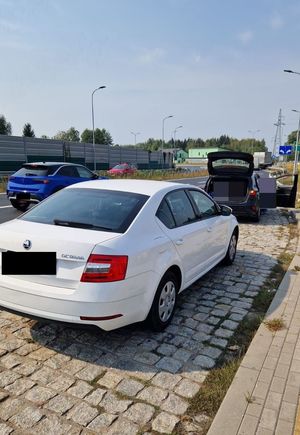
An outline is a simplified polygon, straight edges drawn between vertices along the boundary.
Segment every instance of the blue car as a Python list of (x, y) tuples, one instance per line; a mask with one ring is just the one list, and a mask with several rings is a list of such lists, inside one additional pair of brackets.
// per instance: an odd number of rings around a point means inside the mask
[(7, 196), (13, 207), (21, 211), (26, 211), (30, 204), (39, 202), (56, 192), (67, 186), (80, 182), (107, 177), (99, 177), (83, 165), (61, 162), (37, 162), (33, 163), (24, 163), (21, 168), (9, 178), (7, 189)]

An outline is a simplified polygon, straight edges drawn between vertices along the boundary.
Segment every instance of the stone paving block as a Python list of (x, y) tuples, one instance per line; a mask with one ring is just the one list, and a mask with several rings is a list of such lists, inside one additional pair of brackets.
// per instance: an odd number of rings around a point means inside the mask
[(179, 384), (175, 387), (174, 392), (182, 396), (187, 398), (191, 398), (199, 391), (200, 387), (200, 385), (194, 382), (190, 381), (186, 379), (182, 379)]
[(220, 328), (215, 331), (215, 335), (218, 337), (225, 338), (229, 338), (233, 335), (233, 331), (231, 330), (226, 329), (222, 328)]
[(299, 387), (294, 387), (287, 385), (283, 396), (283, 401), (295, 404), (296, 405), (298, 404), (299, 394)]
[(279, 377), (285, 379), (288, 377), (289, 371), (289, 365), (287, 364), (281, 364), (279, 362), (275, 370), (274, 376)]
[(101, 402), (101, 407), (103, 407), (107, 413), (113, 414), (117, 414), (125, 412), (132, 403), (132, 401), (128, 400), (121, 400), (116, 397), (111, 391), (108, 391)]
[(55, 396), (56, 394), (54, 391), (48, 388), (40, 386), (35, 386), (25, 394), (25, 399), (26, 399), (38, 405), (42, 405)]
[(16, 354), (7, 353), (9, 354), (5, 354), (0, 360), (0, 364), (7, 369), (10, 369), (22, 363), (24, 359), (20, 356)]
[(124, 376), (114, 372), (106, 372), (104, 376), (99, 379), (97, 383), (109, 389), (114, 388), (124, 379)]
[(162, 344), (157, 348), (157, 352), (165, 356), (170, 356), (177, 350), (176, 346), (168, 344)]
[(8, 398), (2, 402), (0, 402), (0, 419), (6, 421), (15, 414), (19, 413), (24, 406), (22, 400), (13, 398)]
[(46, 385), (51, 382), (57, 379), (57, 372), (54, 370), (48, 367), (42, 367), (42, 368), (38, 370), (31, 375), (31, 379), (40, 383)]
[(150, 421), (155, 412), (155, 408), (153, 406), (142, 403), (135, 403), (123, 414), (125, 418), (126, 418), (133, 421), (139, 425), (139, 426), (143, 426)]
[(11, 384), (21, 377), (21, 376), (13, 371), (9, 370), (6, 370), (0, 373), (0, 387), (3, 388), (10, 384)]
[(92, 393), (87, 396), (86, 396), (84, 400), (88, 402), (90, 405), (95, 406), (99, 405), (99, 404), (106, 393), (106, 390), (105, 390), (101, 388), (96, 388), (95, 390), (91, 392)]
[(44, 364), (49, 367), (56, 370), (62, 368), (67, 362), (71, 360), (71, 357), (67, 355), (59, 354), (55, 354), (55, 355), (48, 359)]
[(179, 420), (179, 418), (173, 415), (171, 415), (165, 412), (161, 412), (154, 420), (152, 424), (152, 428), (153, 430), (158, 432), (167, 434), (171, 434)]
[[(270, 384), (272, 380), (274, 374), (274, 370), (263, 368), (262, 368), (260, 372), (260, 374), (258, 380), (262, 382), (265, 382)], [(275, 371), (275, 375), (276, 377), (276, 373)]]
[(177, 349), (177, 351), (173, 354), (173, 358), (177, 359), (184, 362), (188, 361), (192, 354), (193, 353), (189, 351), (184, 349)]
[(136, 394), (144, 388), (144, 384), (141, 383), (132, 379), (123, 379), (118, 385), (116, 389), (116, 391), (128, 396), (136, 396)]
[(226, 320), (220, 324), (221, 328), (223, 328), (227, 329), (235, 331), (234, 330), (238, 328), (239, 323), (231, 320)]
[(286, 382), (284, 378), (280, 378), (276, 376), (273, 377), (270, 387), (270, 390), (279, 393), (283, 393), (285, 388)]
[(43, 415), (42, 411), (38, 409), (31, 406), (27, 406), (23, 409), (17, 414), (11, 417), (9, 421), (18, 427), (25, 429), (31, 428), (32, 426), (42, 419)]
[(150, 386), (146, 388), (138, 394), (137, 398), (145, 401), (156, 406), (160, 406), (163, 400), (167, 397), (168, 393), (168, 391), (158, 388)]
[(86, 366), (86, 362), (80, 360), (72, 359), (63, 365), (61, 368), (62, 371), (71, 376), (72, 375), (74, 375), (84, 368)]
[(4, 423), (0, 423), (0, 435), (8, 435), (14, 430), (13, 428), (9, 426)]
[(11, 352), (17, 349), (23, 345), (27, 343), (23, 340), (15, 338), (5, 338), (7, 339), (0, 340), (0, 349), (2, 349)]
[(219, 347), (223, 349), (226, 348), (227, 344), (228, 344), (228, 340), (220, 338), (213, 337), (210, 341), (211, 344), (215, 346)]
[(175, 414), (177, 415), (181, 415), (185, 413), (189, 405), (189, 403), (175, 394), (171, 393), (170, 393), (166, 400), (160, 405), (161, 409), (169, 413)]
[(96, 417), (87, 427), (87, 428), (92, 430), (96, 432), (97, 433), (107, 433), (107, 430), (110, 425), (116, 420), (117, 416), (112, 414), (104, 413), (102, 413)]
[(275, 435), (284, 435), (293, 434), (293, 431), (294, 423), (279, 419), (276, 426)]
[(76, 379), (68, 376), (66, 375), (60, 375), (54, 380), (48, 384), (48, 387), (54, 390), (59, 392), (63, 392), (65, 391), (73, 385), (76, 381)]
[(103, 368), (93, 364), (89, 364), (88, 366), (84, 368), (80, 371), (75, 374), (76, 377), (80, 379), (88, 382), (92, 382), (92, 381), (104, 372)]
[(209, 369), (214, 367), (215, 365), (215, 360), (207, 356), (203, 355), (199, 355), (193, 361), (195, 365), (200, 366), (205, 369)]
[(139, 432), (139, 428), (136, 424), (129, 420), (123, 417), (119, 417), (111, 426), (107, 431), (107, 435), (118, 435), (122, 434), (127, 435), (134, 435), (138, 433)]
[(246, 411), (246, 415), (247, 415), (259, 418), (261, 414), (263, 407), (263, 400), (258, 398), (254, 396), (252, 396), (253, 402), (248, 404)]
[(17, 366), (13, 368), (14, 372), (15, 372), (21, 375), (28, 376), (35, 372), (35, 371), (39, 369), (40, 365), (41, 364), (37, 361), (27, 359), (29, 360), (24, 361), (22, 364)]
[(74, 422), (79, 424), (83, 426), (87, 426), (98, 414), (98, 410), (95, 408), (83, 402), (81, 402), (73, 407), (67, 414), (66, 417), (68, 419), (72, 419)]
[(38, 435), (78, 435), (82, 433), (81, 428), (68, 422), (65, 420), (63, 420), (55, 415), (50, 415), (45, 418), (41, 420), (38, 424), (31, 429), (31, 433)]
[(181, 361), (168, 357), (163, 357), (156, 365), (157, 368), (168, 371), (172, 373), (175, 373), (179, 371), (183, 364)]
[(67, 393), (75, 397), (82, 399), (93, 389), (93, 387), (84, 381), (77, 381), (76, 384), (67, 390)]
[(201, 353), (215, 360), (216, 359), (222, 354), (222, 351), (219, 349), (215, 347), (207, 346), (205, 346)]
[(57, 413), (62, 415), (63, 414), (72, 408), (77, 402), (77, 401), (74, 397), (70, 396), (58, 395), (50, 400), (49, 402), (44, 405), (44, 407)]
[(264, 408), (262, 413), (259, 426), (263, 427), (262, 428), (274, 431), (277, 419), (277, 412), (274, 410), (266, 408)]
[(156, 386), (166, 389), (172, 390), (178, 382), (182, 379), (180, 375), (174, 375), (167, 372), (158, 372), (154, 377), (151, 382)]
[(35, 382), (30, 380), (31, 379), (24, 378), (20, 378), (22, 379), (17, 379), (14, 383), (7, 386), (5, 388), (8, 392), (16, 396), (18, 396), (24, 393), (35, 385)]
[(142, 363), (152, 365), (159, 361), (161, 357), (151, 352), (143, 351), (145, 352), (141, 352), (137, 353), (133, 356), (134, 360)]

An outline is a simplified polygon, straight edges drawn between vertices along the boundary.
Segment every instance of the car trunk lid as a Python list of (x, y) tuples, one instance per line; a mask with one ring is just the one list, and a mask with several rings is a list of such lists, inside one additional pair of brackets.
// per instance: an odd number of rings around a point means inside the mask
[[(75, 289), (79, 285), (80, 279), (89, 256), (96, 245), (104, 243), (109, 240), (121, 236), (117, 233), (77, 228), (43, 224), (30, 222), (16, 219), (16, 220), (0, 225), (0, 252), (10, 251), (19, 252), (27, 252), (23, 245), (26, 240), (30, 240), (32, 247), (29, 252), (56, 252), (56, 257), (57, 271), (56, 275), (13, 275), (13, 279), (19, 279), (29, 282), (66, 288), (71, 288)], [(11, 276), (0, 275), (1, 282), (9, 280)], [(2, 262), (0, 255), (0, 268)]]
[(208, 153), (208, 171), (210, 176), (219, 175), (225, 175), (233, 177), (250, 176), (253, 174), (254, 166), (253, 155), (248, 153), (238, 152), (225, 151), (216, 152)]

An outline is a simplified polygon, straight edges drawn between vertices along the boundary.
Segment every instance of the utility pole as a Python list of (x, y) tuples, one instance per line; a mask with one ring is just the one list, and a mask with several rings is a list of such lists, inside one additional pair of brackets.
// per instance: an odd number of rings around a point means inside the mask
[(285, 124), (283, 121), (282, 111), (280, 108), (277, 122), (274, 124), (276, 127), (276, 132), (274, 141), (273, 152), (274, 157), (275, 156), (278, 150), (278, 155), (279, 153), (279, 148), (282, 144), (282, 133), (283, 127)]

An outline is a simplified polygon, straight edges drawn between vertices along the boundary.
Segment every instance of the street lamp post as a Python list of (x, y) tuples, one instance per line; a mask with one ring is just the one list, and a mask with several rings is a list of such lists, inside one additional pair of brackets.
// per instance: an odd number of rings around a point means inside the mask
[(248, 132), (252, 134), (253, 139), (252, 144), (252, 154), (254, 154), (254, 146), (255, 134), (261, 131), (262, 130), (248, 130)]
[(133, 135), (134, 135), (134, 144), (136, 147), (136, 136), (140, 134), (140, 132), (131, 132), (133, 131), (129, 132)]
[(163, 118), (162, 123), (162, 144), (161, 151), (162, 165), (162, 169), (163, 167), (164, 160), (163, 157), (164, 141), (164, 124), (166, 119), (174, 117), (172, 116), (174, 115), (170, 115)]
[(299, 113), (298, 129), (297, 130), (296, 143), (294, 159), (294, 166), (293, 171), (294, 175), (298, 173), (298, 167), (299, 153), (298, 146), (299, 140), (300, 122), (300, 111), (293, 109), (291, 110), (294, 112)]
[(173, 139), (174, 137), (173, 147), (175, 150), (176, 146), (176, 133), (178, 129), (183, 128), (182, 124), (181, 126), (176, 127), (174, 131), (173, 132)]
[(92, 127), (93, 143), (93, 147), (94, 165), (94, 171), (96, 171), (96, 162), (95, 145), (95, 139), (94, 122), (94, 108), (93, 101), (94, 93), (98, 90), (106, 88), (106, 86), (101, 86), (97, 88), (92, 92)]

